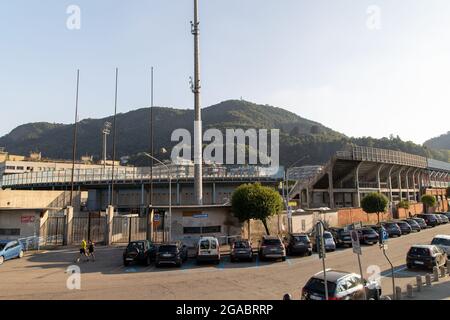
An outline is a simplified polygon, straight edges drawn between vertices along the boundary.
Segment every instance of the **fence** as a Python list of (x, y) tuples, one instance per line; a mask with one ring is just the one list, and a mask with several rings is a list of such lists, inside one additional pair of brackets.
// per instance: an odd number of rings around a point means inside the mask
[(64, 241), (65, 228), (66, 222), (66, 217), (49, 217), (41, 227), (40, 232), (41, 242), (40, 240), (40, 245), (63, 245)]
[(83, 240), (91, 240), (96, 243), (104, 243), (106, 234), (106, 217), (93, 217), (90, 215), (87, 217), (74, 217), (72, 227), (72, 241), (75, 243), (79, 243)]
[(147, 238), (147, 217), (127, 216), (114, 216), (113, 220), (112, 243), (128, 243), (129, 241), (142, 240)]

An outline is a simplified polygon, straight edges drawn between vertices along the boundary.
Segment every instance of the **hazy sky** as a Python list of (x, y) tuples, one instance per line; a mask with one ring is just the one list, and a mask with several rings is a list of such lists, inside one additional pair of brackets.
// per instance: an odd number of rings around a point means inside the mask
[[(446, 0), (263, 0), (200, 0), (203, 92), (203, 107), (225, 100), (242, 97), (246, 100), (282, 107), (351, 136), (369, 136), (380, 137), (392, 134), (420, 143), (429, 138), (449, 131), (450, 105), (450, 1)], [(119, 110), (123, 112), (149, 105), (149, 69), (155, 65), (155, 104), (189, 109), (194, 103), (187, 81), (192, 74), (192, 39), (189, 22), (192, 18), (192, 0), (39, 0), (1, 0), (0, 8), (0, 135), (5, 134), (18, 125), (28, 122), (44, 121), (69, 123), (73, 120), (76, 69), (81, 68), (80, 118), (112, 115), (114, 92), (114, 68), (119, 66)], [(78, 5), (81, 10), (81, 29), (69, 30), (65, 24), (70, 15), (66, 12), (69, 5)]]

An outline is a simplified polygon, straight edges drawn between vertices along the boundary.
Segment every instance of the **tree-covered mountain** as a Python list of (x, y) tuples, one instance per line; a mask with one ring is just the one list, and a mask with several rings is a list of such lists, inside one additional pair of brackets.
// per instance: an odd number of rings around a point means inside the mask
[[(203, 129), (216, 128), (225, 133), (225, 129), (246, 129), (250, 128), (261, 129), (280, 129), (280, 164), (288, 165), (305, 155), (310, 156), (298, 164), (314, 164), (326, 162), (336, 151), (341, 150), (351, 144), (392, 149), (435, 158), (441, 160), (448, 160), (444, 153), (393, 137), (381, 139), (365, 138), (350, 138), (318, 123), (304, 118), (280, 108), (238, 100), (230, 100), (202, 109)], [(10, 153), (27, 155), (30, 151), (40, 151), (46, 158), (71, 159), (72, 152), (73, 125), (42, 123), (33, 123), (19, 126), (8, 134), (0, 138), (0, 147), (5, 147)], [(143, 160), (133, 157), (140, 152), (148, 151), (150, 147), (150, 108), (144, 108), (117, 115), (117, 130), (116, 134), (117, 148), (117, 158), (124, 156), (130, 156), (135, 163), (142, 164)], [(154, 125), (154, 150), (159, 150), (163, 147), (169, 149), (178, 142), (170, 142), (171, 134), (175, 129), (184, 128), (193, 132), (194, 111), (190, 109), (179, 109), (156, 107), (153, 109)], [(102, 129), (105, 122), (113, 122), (112, 116), (101, 119), (87, 119), (80, 121), (78, 129), (78, 158), (82, 155), (91, 155), (98, 160), (101, 156), (102, 150)], [(108, 139), (108, 152), (111, 156), (112, 135)], [(167, 157), (170, 153), (165, 155), (159, 154), (161, 158)]]
[(430, 148), (437, 149), (441, 149), (450, 150), (450, 131), (438, 137), (433, 138), (425, 142), (424, 145)]

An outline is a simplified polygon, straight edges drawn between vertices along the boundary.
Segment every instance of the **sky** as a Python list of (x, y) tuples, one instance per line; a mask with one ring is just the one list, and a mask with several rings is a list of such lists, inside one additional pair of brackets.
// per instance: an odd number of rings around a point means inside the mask
[[(206, 107), (228, 99), (240, 99), (281, 107), (350, 136), (371, 136), (379, 138), (392, 134), (419, 143), (449, 131), (450, 105), (450, 0), (200, 0), (201, 38), (202, 106)], [(190, 32), (190, 21), (193, 15), (193, 0), (39, 0), (1, 0), (0, 6), (0, 137), (20, 124), (43, 121), (70, 124), (74, 119), (76, 69), (80, 68), (80, 118), (101, 118), (112, 114), (114, 109), (114, 71), (119, 68), (118, 110), (122, 112), (148, 106), (150, 102), (150, 67), (155, 67), (155, 105), (179, 108), (193, 108), (193, 96), (189, 87), (189, 78), (193, 73), (193, 38)], [(80, 9), (79, 21), (70, 9), (74, 5)]]

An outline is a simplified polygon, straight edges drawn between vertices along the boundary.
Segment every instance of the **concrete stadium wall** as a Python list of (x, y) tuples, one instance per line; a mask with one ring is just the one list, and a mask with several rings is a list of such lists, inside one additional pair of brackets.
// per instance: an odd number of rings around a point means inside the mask
[[(23, 209), (38, 208), (61, 208), (67, 206), (70, 201), (70, 192), (66, 191), (55, 191), (21, 190), (0, 190), (0, 208), (4, 209), (11, 208), (19, 208)], [(74, 192), (74, 204), (79, 206), (80, 202), (80, 197), (78, 192)]]

